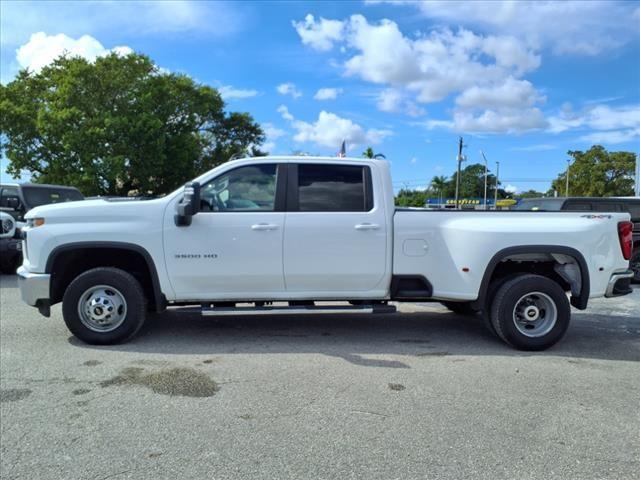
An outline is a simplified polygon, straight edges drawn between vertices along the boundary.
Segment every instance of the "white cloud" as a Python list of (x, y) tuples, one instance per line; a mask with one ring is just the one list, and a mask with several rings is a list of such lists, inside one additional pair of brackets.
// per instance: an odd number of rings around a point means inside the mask
[(103, 38), (116, 32), (126, 38), (133, 36), (166, 34), (173, 35), (183, 34), (194, 35), (205, 33), (214, 36), (220, 36), (232, 34), (243, 28), (246, 24), (243, 13), (231, 4), (222, 2), (182, 1), (169, 0), (157, 2), (137, 1), (82, 2), (2, 2), (2, 13), (0, 17), (0, 32), (3, 48), (7, 46), (13, 49), (26, 42), (32, 32), (55, 30), (73, 37), (89, 34), (97, 38)]
[(328, 51), (333, 47), (334, 43), (342, 39), (344, 22), (335, 20), (328, 20), (321, 17), (317, 23), (313, 15), (308, 14), (303, 21), (297, 22), (293, 21), (292, 23), (303, 43), (310, 46), (315, 49), (321, 51)]
[(515, 186), (510, 184), (507, 184), (504, 188), (504, 190), (508, 193), (514, 194), (518, 192), (519, 188)]
[(640, 128), (636, 128), (636, 129), (601, 131), (594, 132), (580, 137), (580, 140), (592, 143), (603, 144), (615, 144), (631, 142), (637, 142), (640, 138)]
[(418, 161), (419, 160), (415, 157), (412, 157), (410, 161), (411, 164), (416, 164)]
[(267, 141), (260, 146), (260, 149), (269, 153), (270, 155), (275, 150), (276, 146), (277, 145), (273, 142), (271, 142)]
[(390, 88), (380, 92), (377, 98), (377, 107), (380, 111), (392, 113), (403, 113), (409, 116), (415, 117), (424, 115), (426, 113), (424, 109), (420, 107), (413, 102), (407, 99), (403, 92), (397, 89)]
[(98, 57), (113, 53), (120, 55), (127, 55), (134, 52), (131, 48), (124, 46), (119, 46), (112, 49), (107, 49), (96, 39), (88, 35), (84, 35), (77, 39), (74, 39), (64, 34), (52, 35), (48, 35), (42, 31), (31, 35), (30, 40), (25, 44), (19, 47), (16, 52), (16, 58), (21, 68), (27, 68), (38, 73), (44, 67), (62, 55), (67, 54), (71, 56), (80, 56), (92, 62)]
[(485, 110), (481, 113), (476, 114), (472, 112), (461, 110), (455, 111), (453, 115), (453, 120), (431, 119), (424, 122), (416, 123), (416, 125), (421, 125), (430, 130), (443, 128), (453, 130), (457, 132), (480, 133), (520, 133), (531, 130), (535, 130), (545, 128), (548, 124), (541, 111), (536, 108), (529, 108), (527, 109), (515, 109)]
[(288, 133), (284, 130), (274, 126), (272, 123), (266, 123), (261, 126), (264, 132), (268, 139), (273, 140), (277, 139), (286, 135)]
[(454, 2), (442, 0), (426, 0), (419, 2), (389, 2), (394, 4), (405, 3), (418, 7), (425, 17), (466, 26), (477, 26), (489, 31), (513, 36), (536, 48), (547, 47), (558, 54), (573, 54), (594, 55), (623, 45), (638, 35), (637, 21), (640, 15), (638, 8), (633, 9), (633, 2), (587, 1), (558, 1), (554, 2), (512, 1), (492, 1)]
[(282, 95), (291, 95), (294, 99), (298, 98), (302, 96), (302, 92), (291, 82), (287, 82), (279, 85), (276, 88), (277, 92)]
[(224, 100), (228, 100), (243, 99), (249, 98), (257, 96), (260, 92), (256, 90), (250, 89), (239, 89), (229, 85), (224, 85), (217, 88), (221, 96)]
[(592, 107), (588, 107), (579, 112), (574, 112), (569, 104), (565, 104), (559, 114), (549, 118), (550, 127), (550, 131), (554, 133), (560, 133), (571, 129), (584, 128), (588, 128), (596, 130), (605, 130), (628, 129), (640, 128), (640, 104), (615, 107), (611, 107), (607, 105), (597, 105)]
[(293, 117), (284, 105), (277, 109), (285, 119), (290, 121), (291, 125), (296, 132), (293, 137), (294, 141), (301, 143), (309, 142), (319, 146), (338, 148), (344, 139), (348, 147), (366, 144), (378, 144), (393, 133), (389, 130), (371, 129), (367, 130), (349, 119), (343, 118), (331, 112), (321, 111), (316, 122), (306, 122)]
[(406, 37), (395, 22), (386, 19), (376, 23), (369, 23), (363, 15), (352, 15), (344, 24), (343, 35), (334, 42), (341, 44), (348, 59), (342, 64), (345, 74), (358, 77), (364, 80), (409, 92), (416, 101), (423, 103), (439, 101), (451, 93), (463, 91), (474, 86), (491, 86), (503, 83), (509, 78), (517, 78), (528, 72), (536, 69), (540, 64), (540, 56), (532, 49), (527, 47), (513, 36), (483, 36), (464, 29), (454, 31), (445, 28), (431, 31), (427, 34), (417, 33), (414, 38)]
[(396, 112), (400, 109), (400, 105), (403, 99), (403, 95), (401, 91), (396, 89), (387, 89), (380, 92), (377, 101), (377, 108), (382, 111), (387, 112)]
[(333, 100), (337, 98), (337, 96), (343, 92), (343, 89), (339, 88), (320, 88), (316, 93), (313, 98), (320, 101), (323, 100)]
[(456, 98), (455, 102), (457, 106), (470, 109), (477, 108), (522, 108), (531, 107), (540, 102), (542, 102), (546, 99), (535, 89), (531, 83), (525, 80), (517, 80), (512, 77), (508, 77), (503, 83), (493, 86), (473, 86), (465, 90)]
[(282, 118), (288, 121), (292, 121), (294, 118), (292, 114), (291, 115), (288, 109), (285, 105), (282, 105), (278, 107), (277, 111), (281, 114)]
[(377, 97), (377, 107), (382, 111), (418, 116), (425, 115), (424, 110), (416, 104), (441, 101), (451, 94), (458, 94), (452, 120), (442, 119), (429, 119), (424, 124), (429, 128), (452, 128), (459, 131), (500, 133), (519, 132), (546, 127), (546, 122), (537, 105), (546, 101), (530, 82), (521, 79), (521, 75), (539, 68), (540, 54), (513, 35), (480, 35), (462, 28), (455, 31), (443, 28), (424, 33), (418, 32), (411, 37), (405, 36), (394, 21), (386, 20), (371, 24), (363, 15), (353, 15), (343, 24), (343, 36), (333, 42), (344, 47), (347, 58), (342, 65), (346, 75), (356, 76), (366, 81), (386, 86)]
[(550, 144), (535, 144), (531, 145), (511, 148), (510, 150), (515, 151), (535, 152), (536, 151), (545, 151), (554, 150), (558, 148), (556, 145)]
[(461, 132), (482, 133), (518, 133), (530, 130), (541, 129), (547, 126), (547, 122), (539, 109), (535, 108), (527, 109), (502, 109), (498, 111), (494, 110), (485, 110), (482, 114), (476, 115), (468, 112), (460, 111), (454, 113), (454, 129)]

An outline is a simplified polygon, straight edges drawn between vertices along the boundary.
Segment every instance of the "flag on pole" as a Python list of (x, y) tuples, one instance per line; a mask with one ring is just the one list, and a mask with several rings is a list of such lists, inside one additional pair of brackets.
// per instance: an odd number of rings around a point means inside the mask
[(343, 140), (340, 150), (337, 155), (337, 157), (341, 158), (345, 158), (346, 156), (346, 145), (345, 140)]

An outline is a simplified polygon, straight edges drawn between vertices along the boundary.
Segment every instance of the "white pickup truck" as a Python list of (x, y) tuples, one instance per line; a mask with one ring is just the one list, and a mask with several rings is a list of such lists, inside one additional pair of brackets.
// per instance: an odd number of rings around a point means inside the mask
[(590, 298), (631, 293), (629, 263), (632, 247), (632, 226), (626, 213), (589, 214), (565, 211), (554, 213), (412, 210), (395, 208), (389, 163), (379, 160), (305, 157), (261, 157), (227, 162), (163, 198), (145, 201), (92, 200), (34, 208), (26, 216), (28, 224), (24, 231), (24, 262), (18, 273), (23, 300), (48, 317), (51, 305), (62, 301), (63, 318), (72, 334), (91, 344), (110, 344), (129, 340), (142, 325), (148, 312), (175, 306), (196, 306), (205, 315), (257, 315), (281, 313), (305, 314), (393, 312), (396, 308), (388, 302), (441, 302), (456, 313), (483, 314), (494, 333), (518, 349), (538, 350), (547, 348), (562, 338), (570, 322), (570, 305), (584, 310)]

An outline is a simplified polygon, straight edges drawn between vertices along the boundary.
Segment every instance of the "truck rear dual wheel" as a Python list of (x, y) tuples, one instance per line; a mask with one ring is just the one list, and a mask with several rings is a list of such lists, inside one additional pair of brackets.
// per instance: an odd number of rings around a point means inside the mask
[(566, 334), (570, 321), (570, 306), (566, 293), (558, 283), (546, 277), (523, 273), (504, 282), (497, 290), (491, 304), (490, 319), (496, 334), (505, 342), (520, 350), (534, 351), (547, 349), (556, 343)]
[(146, 316), (146, 300), (140, 283), (130, 274), (120, 269), (108, 267), (100, 267), (82, 273), (71, 282), (64, 295), (62, 308), (64, 320), (68, 328), (74, 336), (86, 343), (99, 345), (114, 344), (126, 341), (136, 334), (143, 324)]

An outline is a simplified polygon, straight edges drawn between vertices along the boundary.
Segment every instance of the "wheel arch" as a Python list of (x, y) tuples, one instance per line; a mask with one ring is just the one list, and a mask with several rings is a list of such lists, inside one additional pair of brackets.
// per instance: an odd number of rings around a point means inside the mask
[[(125, 242), (99, 241), (90, 241), (86, 242), (77, 242), (61, 245), (53, 249), (48, 258), (45, 267), (45, 273), (51, 274), (51, 287), (50, 295), (52, 304), (60, 301), (68, 284), (79, 274), (86, 270), (100, 266), (119, 268), (132, 274), (142, 285), (149, 300), (149, 304), (158, 312), (162, 311), (166, 306), (166, 298), (162, 292), (156, 267), (152, 257), (146, 249), (138, 245)], [(75, 268), (65, 268), (62, 273), (60, 267), (68, 262), (75, 263)], [(90, 254), (98, 254), (103, 256), (99, 260), (92, 258)]]
[[(482, 308), (486, 303), (490, 285), (500, 265), (504, 262), (511, 259), (518, 260), (519, 255), (522, 261), (527, 261), (525, 256), (547, 255), (552, 257), (555, 263), (560, 264), (558, 256), (569, 257), (577, 265), (580, 275), (580, 280), (579, 291), (572, 285), (571, 305), (578, 309), (583, 310), (587, 308), (590, 291), (590, 279), (588, 266), (584, 257), (581, 252), (571, 247), (556, 245), (528, 245), (522, 246), (508, 247), (497, 252), (490, 260), (485, 270), (481, 283), (477, 300), (474, 302), (476, 308)], [(559, 271), (558, 276), (564, 276)], [(573, 283), (565, 278), (569, 284)]]

